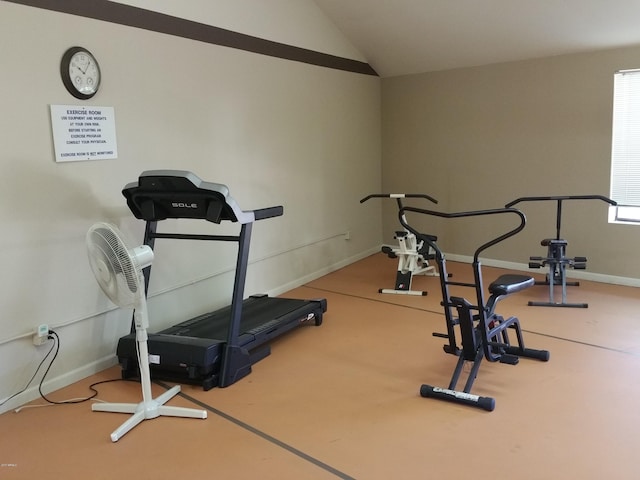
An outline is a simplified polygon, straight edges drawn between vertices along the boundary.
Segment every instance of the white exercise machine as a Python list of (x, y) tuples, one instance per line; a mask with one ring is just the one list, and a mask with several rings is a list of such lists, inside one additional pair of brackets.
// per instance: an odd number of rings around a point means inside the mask
[[(434, 253), (425, 239), (428, 238), (434, 242), (438, 239), (434, 236), (423, 234), (417, 235), (405, 229), (395, 232), (394, 238), (398, 243), (397, 247), (383, 246), (381, 251), (391, 258), (398, 258), (398, 263), (394, 288), (380, 288), (378, 293), (412, 295), (423, 296), (427, 295), (427, 291), (412, 290), (412, 280), (415, 275), (435, 276), (439, 275), (435, 267), (429, 264), (429, 260), (434, 258)], [(426, 199), (434, 203), (438, 203), (436, 199), (426, 194), (412, 194), (397, 193), (393, 194), (372, 194), (360, 200), (360, 204), (372, 198), (388, 198), (396, 200), (399, 213), (403, 208), (402, 198), (421, 198)], [(406, 219), (402, 219), (406, 224)]]

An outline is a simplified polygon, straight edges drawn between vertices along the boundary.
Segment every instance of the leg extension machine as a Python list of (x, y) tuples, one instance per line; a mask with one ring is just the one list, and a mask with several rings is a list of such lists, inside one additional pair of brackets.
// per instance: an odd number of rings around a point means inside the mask
[[(566, 252), (568, 242), (560, 237), (562, 215), (562, 204), (564, 200), (591, 200), (595, 199), (604, 201), (612, 205), (617, 203), (606, 197), (598, 195), (576, 195), (570, 196), (528, 197), (521, 197), (507, 204), (506, 208), (512, 207), (520, 202), (529, 201), (557, 201), (556, 216), (556, 237), (543, 239), (540, 244), (548, 249), (546, 257), (536, 256), (531, 256), (529, 260), (529, 268), (535, 268), (548, 267), (549, 270), (545, 280), (536, 282), (536, 285), (549, 285), (549, 302), (528, 301), (528, 305), (533, 306), (567, 307), (582, 308), (588, 308), (588, 303), (567, 303), (567, 286), (579, 286), (579, 282), (568, 282), (566, 274), (567, 268), (582, 270), (586, 268), (587, 257), (567, 257)], [(555, 286), (561, 286), (562, 302), (556, 302), (554, 296)]]
[[(434, 258), (426, 239), (436, 241), (437, 237), (424, 234), (415, 234), (405, 229), (401, 231), (396, 231), (394, 237), (398, 242), (398, 247), (394, 248), (387, 246), (382, 247), (382, 252), (387, 254), (389, 258), (398, 259), (398, 264), (394, 289), (384, 288), (379, 289), (379, 293), (414, 295), (423, 296), (428, 295), (426, 291), (411, 290), (413, 275), (439, 276), (434, 267), (429, 264), (429, 260)], [(399, 209), (403, 208), (402, 198), (423, 198), (437, 204), (437, 200), (425, 194), (372, 194), (360, 200), (360, 204), (372, 198), (392, 198), (396, 200)]]

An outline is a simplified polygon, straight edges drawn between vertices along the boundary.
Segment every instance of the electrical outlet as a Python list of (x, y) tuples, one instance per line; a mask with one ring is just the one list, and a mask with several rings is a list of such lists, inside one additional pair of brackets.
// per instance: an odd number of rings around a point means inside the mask
[(347, 230), (344, 235), (344, 239), (346, 240), (350, 240), (351, 238), (350, 232), (351, 231)]
[(42, 324), (38, 326), (37, 330), (32, 339), (35, 346), (39, 346), (44, 345), (48, 341), (48, 337), (49, 331), (48, 325)]

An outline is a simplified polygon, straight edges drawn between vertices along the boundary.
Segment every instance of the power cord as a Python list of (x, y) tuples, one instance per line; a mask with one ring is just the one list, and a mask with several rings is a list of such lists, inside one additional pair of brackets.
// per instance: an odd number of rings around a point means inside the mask
[[(19, 395), (24, 392), (25, 392), (40, 370), (44, 363), (51, 353), (56, 344), (54, 343), (51, 347), (47, 353), (41, 361), (36, 370), (26, 385), (23, 389), (15, 393), (0, 403), (0, 406), (4, 405), (5, 403)], [(54, 338), (50, 335), (46, 338), (50, 339)], [(50, 330), (49, 333), (51, 334), (54, 331)]]
[(92, 385), (89, 387), (94, 393), (88, 397), (77, 399), (70, 399), (62, 401), (55, 401), (50, 399), (43, 393), (42, 389), (43, 383), (59, 352), (60, 348), (60, 341), (59, 337), (55, 331), (49, 329), (49, 334), (48, 338), (54, 338), (55, 353), (43, 375), (39, 384), (38, 389), (41, 396), (47, 403), (55, 405), (66, 404), (82, 403), (92, 399), (97, 396), (98, 392)]
[(50, 399), (43, 393), (42, 388), (45, 379), (58, 355), (60, 348), (60, 339), (57, 333), (53, 330), (49, 330), (47, 339), (53, 340), (53, 344), (36, 369), (26, 386), (21, 390), (12, 395), (3, 401), (0, 405), (1, 406), (11, 399), (24, 392), (29, 386), (35, 378), (49, 356), (54, 352), (54, 354), (49, 363), (39, 383), (38, 388), (40, 395), (47, 403), (45, 404), (39, 404), (25, 405), (14, 410), (15, 413), (19, 413), (22, 409), (29, 408), (41, 407), (58, 405), (82, 403), (90, 400), (99, 401), (103, 401), (95, 398), (99, 394), (95, 387), (102, 384), (119, 381), (135, 381), (133, 380), (119, 378), (100, 381), (92, 384), (87, 387), (94, 393), (89, 396), (81, 398), (76, 398), (59, 401), (55, 401)]

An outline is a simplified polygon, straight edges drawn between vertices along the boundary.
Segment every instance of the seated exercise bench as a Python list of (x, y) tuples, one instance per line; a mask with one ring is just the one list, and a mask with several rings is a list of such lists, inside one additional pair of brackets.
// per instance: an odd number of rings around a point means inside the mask
[[(521, 231), (525, 225), (525, 216), (518, 209), (508, 208), (450, 213), (444, 213), (410, 207), (404, 207), (401, 211), (401, 222), (408, 231), (419, 234), (406, 220), (406, 212), (436, 216), (448, 219), (502, 214), (518, 216), (519, 224), (515, 228), (483, 244), (475, 250), (472, 266), (474, 281), (470, 283), (452, 281), (447, 273), (445, 256), (435, 242), (426, 240), (435, 252), (436, 260), (439, 270), (447, 333), (433, 333), (434, 336), (449, 339), (443, 348), (446, 353), (459, 356), (449, 386), (445, 388), (424, 384), (420, 388), (420, 396), (440, 399), (481, 408), (488, 411), (493, 411), (495, 407), (495, 398), (473, 395), (471, 391), (483, 359), (510, 365), (516, 365), (521, 357), (527, 357), (543, 361), (549, 361), (549, 351), (525, 348), (522, 330), (518, 318), (514, 316), (506, 318), (495, 312), (498, 302), (504, 298), (535, 285), (533, 277), (519, 274), (503, 274), (488, 286), (489, 298), (485, 301), (483, 278), (479, 257), (480, 253)], [(449, 295), (449, 286), (470, 287), (476, 296), (472, 302), (462, 297)], [(455, 390), (464, 368), (469, 362), (471, 365), (463, 390)], [(512, 344), (508, 331), (513, 329), (517, 342)], [(456, 330), (459, 330), (460, 342), (459, 346)]]
[[(529, 268), (535, 268), (548, 267), (549, 271), (544, 281), (537, 281), (535, 285), (549, 285), (549, 302), (528, 301), (529, 306), (569, 307), (578, 308), (588, 308), (588, 303), (567, 303), (567, 286), (580, 286), (578, 281), (568, 282), (566, 272), (568, 267), (577, 270), (586, 270), (587, 257), (567, 257), (566, 252), (568, 242), (560, 236), (562, 216), (562, 205), (564, 200), (601, 200), (612, 205), (616, 205), (615, 201), (600, 195), (574, 195), (568, 196), (526, 197), (519, 198), (505, 205), (506, 209), (512, 207), (518, 203), (529, 201), (557, 201), (556, 216), (556, 238), (544, 238), (540, 244), (548, 249), (546, 257), (534, 256), (529, 257)], [(561, 286), (561, 301), (557, 302), (554, 297), (555, 286)]]

